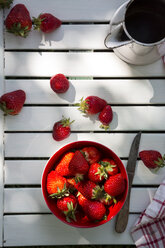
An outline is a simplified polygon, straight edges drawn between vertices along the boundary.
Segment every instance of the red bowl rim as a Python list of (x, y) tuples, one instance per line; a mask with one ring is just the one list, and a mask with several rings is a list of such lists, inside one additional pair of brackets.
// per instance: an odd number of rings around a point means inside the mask
[[(117, 215), (123, 206), (125, 201), (127, 197), (128, 191), (128, 186), (129, 182), (128, 181), (128, 177), (127, 172), (120, 158), (108, 147), (98, 142), (93, 141), (81, 140), (82, 141), (77, 141), (69, 143), (65, 145), (56, 151), (49, 159), (46, 164), (42, 174), (42, 178), (41, 182), (42, 192), (44, 199), (48, 207), (55, 216), (63, 222), (71, 226), (79, 228), (87, 228), (96, 227), (101, 225), (104, 224), (109, 221)], [(79, 145), (77, 146), (79, 147), (90, 146), (94, 145), (97, 149), (98, 146), (108, 151), (112, 154), (112, 157), (119, 161), (121, 166), (124, 173), (124, 177), (126, 182), (126, 188), (124, 194), (124, 196), (122, 202), (119, 207), (116, 213), (110, 217), (106, 220), (103, 220), (96, 223), (95, 222), (91, 222), (90, 225), (86, 224), (81, 225), (77, 224), (74, 222), (69, 223), (63, 218), (57, 215), (55, 211), (53, 211), (49, 205), (46, 192), (44, 185), (46, 179), (45, 178), (46, 175), (45, 174), (50, 163), (55, 158), (57, 154), (61, 154), (57, 160), (58, 161), (61, 155), (68, 151), (68, 150), (73, 149), (73, 146)], [(51, 171), (53, 166), (51, 166), (49, 172)]]

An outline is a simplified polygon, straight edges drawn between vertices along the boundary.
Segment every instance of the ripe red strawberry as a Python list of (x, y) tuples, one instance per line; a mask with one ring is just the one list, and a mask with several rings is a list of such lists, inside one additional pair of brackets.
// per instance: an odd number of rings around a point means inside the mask
[(113, 114), (112, 109), (110, 105), (106, 105), (100, 113), (99, 115), (99, 119), (102, 124), (101, 123), (100, 128), (102, 128), (106, 130), (109, 129), (109, 125), (113, 118)]
[(64, 196), (68, 194), (68, 186), (66, 178), (63, 177), (57, 174), (57, 172), (53, 171), (52, 171), (48, 174), (47, 179), (47, 186), (46, 184), (48, 194), (53, 198), (59, 198)]
[(86, 198), (79, 192), (78, 195), (77, 200), (78, 198), (78, 203), (83, 209), (84, 210), (87, 204), (88, 201), (90, 201)]
[(116, 204), (117, 202), (117, 200), (116, 199), (105, 192), (103, 195), (103, 197), (99, 199), (101, 203), (102, 202), (104, 205), (109, 206), (113, 204)]
[(13, 2), (13, 0), (0, 0), (0, 9), (9, 8), (10, 6)]
[(141, 159), (145, 165), (147, 167), (152, 169), (156, 168), (158, 169), (165, 166), (165, 154), (162, 158), (162, 156), (159, 151), (153, 150), (144, 150), (140, 152), (139, 155)]
[(32, 27), (32, 23), (29, 12), (25, 6), (26, 5), (20, 4), (18, 4), (14, 6), (9, 13), (5, 21), (5, 24), (8, 32), (13, 33), (18, 36), (25, 37), (27, 36)]
[(0, 97), (0, 108), (3, 112), (4, 110), (5, 115), (14, 115), (18, 114), (21, 110), (25, 101), (26, 97), (26, 95), (24, 91), (22, 90), (15, 90), (17, 91), (9, 92), (5, 94)]
[(69, 164), (69, 170), (72, 175), (79, 176), (84, 175), (88, 172), (89, 168), (88, 162), (87, 162), (82, 153), (78, 150), (74, 153), (74, 155), (71, 160)]
[(107, 172), (106, 174), (105, 169), (101, 164), (97, 163), (93, 163), (92, 166), (91, 164), (88, 172), (88, 176), (89, 180), (94, 182), (97, 183), (101, 182), (104, 178), (107, 178)]
[(65, 215), (66, 216), (66, 220), (70, 223), (72, 218), (75, 222), (76, 221), (75, 210), (76, 212), (77, 204), (77, 200), (75, 196), (71, 194), (67, 196), (62, 197), (64, 198), (57, 199), (57, 208), (61, 210)]
[(83, 100), (83, 98), (79, 101), (81, 102), (75, 105), (80, 107), (78, 109), (84, 113), (91, 114), (95, 114), (100, 112), (107, 104), (107, 102), (103, 99), (99, 98), (101, 97), (95, 96), (89, 96)]
[(115, 161), (113, 159), (107, 158), (102, 159), (99, 163), (105, 168), (105, 171), (109, 177), (110, 176), (117, 174), (119, 171), (118, 166), (117, 166)]
[(40, 30), (45, 33), (49, 33), (55, 30), (60, 27), (62, 23), (61, 20), (60, 20), (56, 17), (49, 13), (43, 13), (39, 15), (38, 18), (33, 17), (34, 29)]
[(89, 164), (91, 164), (95, 163), (99, 161), (101, 157), (101, 152), (96, 148), (92, 146), (90, 147), (85, 147), (80, 151), (83, 152), (84, 155)]
[(89, 219), (94, 220), (101, 220), (106, 218), (106, 209), (103, 203), (102, 203), (98, 201), (93, 201), (89, 200), (86, 198), (81, 194), (78, 197), (78, 202), (79, 204), (82, 208), (86, 215), (87, 215)]
[(74, 154), (74, 152), (69, 152), (65, 154), (57, 165), (55, 169), (55, 170), (59, 175), (64, 176), (72, 176), (72, 174), (70, 172), (68, 166), (69, 168), (69, 164)]
[(105, 192), (109, 194), (110, 196), (114, 196), (114, 197), (119, 195), (123, 193), (125, 189), (125, 183), (124, 179), (120, 173), (117, 174), (109, 177), (104, 184), (104, 188)]
[(86, 198), (89, 200), (96, 199), (96, 200), (101, 198), (102, 196), (103, 189), (98, 185), (93, 182), (88, 180), (86, 180), (78, 182), (75, 186), (78, 191)]
[(63, 117), (64, 118), (54, 124), (53, 129), (53, 134), (52, 134), (54, 139), (57, 141), (60, 141), (68, 137), (69, 137), (71, 131), (70, 126), (74, 121), (71, 121), (70, 123), (70, 118), (67, 119)]
[(50, 81), (50, 85), (53, 91), (57, 93), (64, 93), (68, 90), (69, 86), (69, 82), (67, 78), (62, 74), (58, 74), (56, 75), (52, 77), (51, 77)]

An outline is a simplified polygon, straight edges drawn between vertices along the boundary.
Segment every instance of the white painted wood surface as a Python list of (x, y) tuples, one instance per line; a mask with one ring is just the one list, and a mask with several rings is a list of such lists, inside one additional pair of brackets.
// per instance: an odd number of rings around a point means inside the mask
[[(24, 107), (23, 111), (19, 115), (14, 118), (10, 116), (6, 118), (6, 125), (5, 127), (7, 131), (52, 131), (54, 123), (61, 119), (63, 115), (68, 118), (70, 117), (70, 120), (75, 120), (71, 127), (71, 131), (105, 131), (100, 128), (100, 122), (97, 115), (90, 118), (87, 115), (84, 119), (84, 114), (79, 111), (77, 107), (55, 107)], [(113, 119), (110, 125), (110, 131), (134, 131), (138, 130), (157, 131), (165, 131), (165, 107), (151, 106), (125, 107), (127, 106), (120, 107), (116, 107), (112, 107), (113, 113)]]
[[(130, 229), (133, 225), (137, 219), (138, 215), (134, 214), (129, 216), (129, 220), (127, 228), (125, 232), (121, 234), (116, 233), (114, 229), (115, 219), (109, 222), (104, 225), (94, 228), (90, 228), (86, 229), (70, 227), (60, 221), (54, 216), (51, 214), (39, 215), (17, 215), (5, 216), (4, 220), (5, 222), (4, 236), (5, 246), (17, 246), (30, 245), (28, 246), (37, 245), (54, 245), (54, 241), (57, 245), (61, 245), (61, 239), (64, 245), (72, 245), (76, 243), (77, 245), (86, 244), (108, 244), (112, 243), (112, 239), (114, 244), (133, 244), (130, 234)], [(63, 237), (65, 233), (65, 238)]]
[[(4, 213), (50, 213), (50, 211), (47, 206), (44, 200), (42, 195), (41, 188), (32, 189), (30, 188), (28, 189), (24, 188), (21, 188), (17, 189), (5, 189), (4, 198)], [(133, 213), (131, 212), (141, 213), (148, 205), (151, 201), (155, 193), (156, 189), (157, 188), (133, 188), (131, 192), (131, 197), (130, 212)], [(142, 203), (140, 204), (139, 205), (139, 200), (140, 198), (144, 199)]]
[[(4, 157), (4, 145), (3, 141), (4, 129), (4, 116), (1, 110), (0, 115), (0, 246), (2, 246), (3, 240), (3, 180), (4, 180), (3, 176), (4, 170), (3, 171)], [(4, 45), (3, 40), (4, 42), (3, 35), (3, 12), (4, 11), (0, 10), (0, 96), (3, 95), (4, 91)]]
[[(43, 170), (48, 160), (49, 159), (45, 159), (41, 160), (6, 160), (5, 165), (5, 185), (40, 185), (41, 183), (41, 179)], [(137, 163), (135, 172), (135, 176), (133, 181), (133, 185), (153, 185), (156, 187), (163, 181), (165, 173), (165, 168), (162, 169), (155, 173), (144, 166), (143, 162), (140, 159)], [(122, 161), (125, 167), (127, 163), (127, 160), (122, 160)]]
[[(88, 140), (97, 142), (101, 143), (106, 146), (113, 150), (119, 157), (128, 157), (129, 151), (132, 141), (136, 134), (137, 133), (73, 133), (65, 140), (59, 142), (52, 140), (52, 133), (6, 133), (5, 136), (5, 154), (7, 158), (14, 157), (37, 157), (42, 158), (51, 156), (53, 154), (60, 148), (68, 143), (73, 142), (79, 140)], [(165, 139), (165, 133), (144, 133), (142, 135), (139, 150), (149, 149), (153, 149), (158, 150), (164, 155)]]
[[(14, 5), (18, 3), (20, 3), (25, 4), (28, 9), (30, 12), (31, 17), (35, 16), (36, 17), (41, 13), (46, 12), (51, 13), (62, 20), (62, 21), (69, 22), (78, 22), (82, 21), (87, 22), (102, 22), (107, 21), (108, 23), (112, 16), (119, 6), (125, 2), (125, 0), (114, 0), (116, 1), (111, 0), (109, 1), (105, 0), (99, 1), (101, 0), (78, 0), (80, 1), (74, 0), (49, 0), (49, 4), (45, 4), (45, 0), (33, 0), (33, 4), (32, 6), (31, 0), (15, 0)], [(8, 14), (9, 10), (6, 10), (6, 15)]]
[[(20, 114), (16, 116), (9, 116), (5, 117), (4, 136), (2, 131), (4, 122), (0, 120), (0, 135), (1, 139), (0, 154), (0, 165), (3, 164), (3, 141), (4, 143), (5, 160), (0, 175), (0, 184), (3, 185), (3, 171), (5, 188), (3, 202), (3, 187), (0, 187), (0, 246), (33, 246), (97, 244), (133, 244), (130, 233), (130, 229), (133, 225), (140, 212), (144, 210), (152, 199), (155, 191), (164, 178), (165, 168), (155, 173), (146, 168), (140, 159), (138, 158), (131, 196), (130, 214), (127, 229), (123, 234), (115, 234), (114, 225), (115, 219), (104, 225), (97, 228), (87, 229), (72, 228), (61, 222), (51, 214), (43, 199), (40, 186), (43, 169), (50, 156), (67, 143), (79, 140), (90, 140), (102, 143), (116, 152), (126, 166), (132, 141), (138, 131), (142, 130), (142, 135), (139, 150), (148, 149), (155, 149), (164, 154), (165, 142), (165, 67), (161, 60), (147, 66), (135, 66), (129, 65), (117, 58), (113, 52), (105, 49), (104, 39), (109, 31), (109, 22), (117, 8), (126, 0), (47, 0), (14, 0), (14, 4), (21, 3), (25, 4), (31, 15), (36, 17), (43, 12), (50, 12), (62, 20), (62, 26), (51, 34), (44, 34), (33, 30), (26, 39), (13, 36), (5, 31), (3, 41), (3, 19), (0, 23), (0, 78), (3, 83), (3, 44), (5, 44), (5, 87), (0, 87), (0, 93), (21, 89), (25, 91), (27, 96), (25, 104)], [(107, 133), (100, 129), (97, 115), (91, 118), (85, 118), (73, 105), (81, 99), (90, 95), (96, 95), (107, 100), (114, 112), (114, 118), (111, 124), (111, 131)], [(62, 114), (76, 120), (71, 127), (72, 132), (69, 138), (60, 142), (54, 141), (52, 137), (52, 129), (54, 122), (60, 119)], [(50, 87), (50, 77), (58, 73), (62, 73), (69, 78), (70, 87), (67, 93), (59, 95), (53, 92)], [(5, 17), (9, 13), (10, 9), (5, 11)], [(1, 228), (3, 223), (3, 213), (4, 215), (4, 229)], [(139, 197), (144, 198), (143, 202), (139, 201)]]
[(49, 77), (53, 76), (54, 74), (61, 73), (65, 74), (67, 76), (71, 76), (102, 77), (152, 77), (165, 76), (165, 68), (161, 60), (159, 60), (152, 64), (143, 66), (138, 66), (130, 65), (122, 61), (114, 54), (110, 52), (70, 52), (67, 53), (61, 52), (7, 52), (5, 53), (6, 61), (5, 73), (7, 77), (8, 76)]
[(72, 50), (79, 49), (105, 49), (104, 40), (109, 31), (109, 24), (88, 24), (90, 25), (83, 24), (67, 25), (63, 24), (61, 27), (54, 32), (46, 35), (37, 31), (33, 30), (28, 36), (25, 40), (20, 37), (13, 37), (13, 35), (7, 32), (5, 37), (6, 43), (6, 49), (19, 49), (17, 50), (26, 49), (40, 49), (44, 50), (49, 49), (74, 49)]
[(46, 80), (37, 80), (31, 79), (27, 80), (15, 79), (11, 80), (7, 79), (6, 82), (6, 92), (15, 90), (19, 88), (25, 91), (27, 96), (26, 100), (26, 104), (73, 104), (78, 102), (82, 97), (86, 97), (90, 95), (98, 95), (102, 98), (106, 99), (109, 104), (165, 104), (165, 96), (164, 98), (165, 90), (165, 79), (144, 79), (146, 80), (140, 79), (128, 79), (120, 80), (116, 79), (92, 80), (93, 79), (85, 80), (81, 79), (73, 80), (71, 79), (69, 80), (70, 84), (69, 90), (65, 93), (61, 94), (56, 94), (50, 87), (50, 79)]

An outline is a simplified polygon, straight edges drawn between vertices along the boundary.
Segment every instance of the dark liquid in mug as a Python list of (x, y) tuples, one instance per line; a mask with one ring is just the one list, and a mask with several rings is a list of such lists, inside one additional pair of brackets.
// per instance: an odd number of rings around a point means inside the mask
[(165, 37), (165, 6), (164, 1), (151, 0), (149, 1), (145, 0), (141, 1), (142, 0), (133, 1), (135, 2), (135, 4), (131, 4), (127, 11), (125, 21), (125, 25), (127, 30), (131, 37), (137, 41), (148, 44), (157, 42), (161, 40)]

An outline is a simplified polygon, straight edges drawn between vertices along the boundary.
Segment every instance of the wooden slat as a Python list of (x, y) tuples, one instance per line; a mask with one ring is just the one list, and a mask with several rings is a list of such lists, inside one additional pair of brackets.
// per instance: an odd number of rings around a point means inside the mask
[[(112, 1), (102, 0), (104, 1), (96, 0), (82, 0), (79, 1), (75, 0), (47, 0), (47, 4), (45, 4), (45, 0), (39, 0), (41, 1), (33, 0), (33, 4), (30, 0), (15, 0), (14, 5), (18, 3), (22, 3), (25, 4), (28, 9), (32, 18), (33, 16), (37, 17), (40, 13), (50, 13), (61, 19), (63, 21), (83, 21), (87, 22), (94, 21), (109, 21), (111, 18), (113, 14), (118, 7), (126, 1), (124, 0), (118, 0)], [(8, 14), (9, 10), (6, 10), (6, 15)]]
[(9, 160), (5, 161), (5, 184), (12, 185), (12, 184), (16, 185), (16, 184), (20, 185), (21, 184), (26, 185), (30, 184), (31, 185), (40, 185), (41, 183), (41, 179), (43, 170), (48, 160), (26, 160), (22, 161), (17, 160), (17, 161), (14, 160), (8, 161)]
[[(5, 184), (8, 185), (40, 185), (41, 183), (42, 174), (48, 160), (6, 160), (5, 163)], [(133, 185), (158, 185), (163, 181), (165, 172), (165, 168), (160, 169), (160, 170), (155, 173), (151, 171), (146, 167), (144, 165), (142, 161), (137, 161), (134, 180), (133, 181)], [(125, 167), (127, 163), (127, 160), (122, 160), (122, 161)]]
[[(149, 79), (145, 80), (140, 79), (138, 80), (119, 80), (115, 79), (107, 80), (109, 79), (101, 80), (70, 80), (70, 85), (69, 89), (66, 93), (62, 94), (55, 94), (50, 87), (50, 80), (34, 80), (30, 79), (28, 80), (15, 79), (11, 80), (6, 80), (6, 92), (13, 91), (19, 89), (23, 89), (26, 93), (26, 104), (60, 104), (77, 103), (82, 97), (86, 97), (90, 95), (95, 95), (107, 100), (111, 104), (165, 104), (165, 99), (164, 95), (165, 89), (165, 79), (159, 80), (157, 79), (153, 80)], [(88, 91), (85, 90), (88, 89)], [(119, 90), (122, 89), (122, 91)]]
[[(90, 117), (87, 115), (85, 119), (84, 115), (75, 107), (24, 107), (21, 113), (14, 118), (11, 116), (6, 117), (6, 124), (5, 129), (8, 131), (52, 131), (54, 123), (61, 120), (62, 116), (69, 118), (76, 121), (71, 125), (71, 131), (105, 131), (99, 127), (101, 123), (98, 119), (98, 115)], [(165, 130), (165, 114), (165, 107), (153, 107), (149, 106), (129, 107), (118, 107), (112, 106), (113, 114), (113, 119), (110, 125), (111, 131), (130, 131), (139, 130), (161, 131)]]
[[(47, 206), (45, 202), (40, 188), (15, 188), (17, 189), (11, 188), (13, 189), (5, 189), (4, 202), (4, 213), (49, 213), (50, 211)], [(157, 188), (133, 188), (131, 192), (130, 208), (130, 212), (134, 212), (132, 213), (138, 212), (142, 212), (149, 204), (152, 200), (154, 195)], [(144, 201), (139, 201), (140, 197)]]
[(58, 29), (56, 31), (46, 35), (40, 32), (34, 30), (28, 35), (26, 39), (22, 39), (22, 37), (18, 37), (6, 32), (5, 38), (6, 42), (5, 47), (7, 49), (43, 49), (41, 50), (48, 49), (106, 49), (104, 44), (104, 40), (107, 35), (109, 31), (109, 24), (103, 25), (97, 24), (93, 24), (86, 25), (81, 24), (77, 25), (63, 25)]
[[(4, 154), (3, 135), (4, 129), (4, 116), (2, 113), (2, 111), (0, 111), (0, 246), (2, 246), (3, 241), (3, 172)], [(3, 12), (4, 11), (0, 10), (0, 95), (3, 95), (4, 93), (4, 45), (3, 28)]]
[[(101, 143), (106, 146), (113, 150), (119, 157), (126, 157), (128, 156), (131, 144), (136, 134), (128, 133), (73, 133), (66, 139), (60, 142), (53, 140), (51, 133), (10, 133), (5, 135), (5, 157), (37, 157), (41, 158), (44, 157), (48, 157), (55, 153), (58, 149), (71, 142), (79, 140), (89, 140)], [(139, 150), (148, 149), (152, 149), (159, 150), (164, 155), (165, 139), (165, 133), (156, 133), (148, 134), (142, 134), (140, 146)]]
[(5, 216), (4, 219), (5, 223), (4, 230), (4, 246), (23, 246), (46, 245), (68, 245), (95, 244), (99, 245), (110, 244), (122, 244), (120, 245), (129, 244), (134, 244), (130, 234), (130, 230), (133, 225), (138, 217), (138, 215), (130, 215), (126, 231), (120, 234), (115, 232), (114, 228), (115, 220), (114, 218), (109, 222), (96, 228), (86, 228), (84, 229), (71, 227), (63, 223), (54, 216), (50, 214), (48, 215), (21, 215)]
[(113, 77), (138, 77), (165, 76), (165, 67), (164, 67), (161, 59), (154, 63), (149, 65), (141, 66), (136, 66), (130, 65), (124, 62), (118, 58), (115, 54), (107, 52), (95, 52), (97, 53), (89, 52), (69, 52), (67, 53), (61, 52), (12, 52), (5, 52), (6, 59), (6, 63), (5, 72), (6, 76), (40, 76), (38, 77), (46, 76), (50, 77), (51, 76), (58, 73), (62, 73), (68, 76), (78, 76)]

